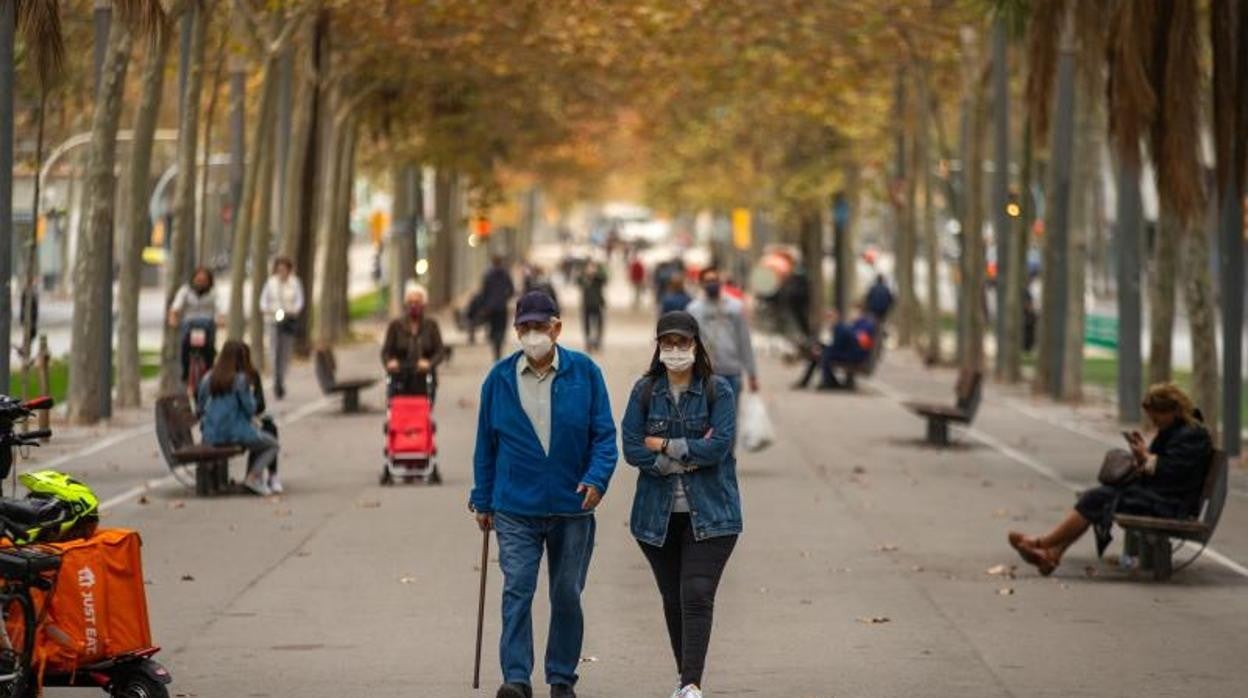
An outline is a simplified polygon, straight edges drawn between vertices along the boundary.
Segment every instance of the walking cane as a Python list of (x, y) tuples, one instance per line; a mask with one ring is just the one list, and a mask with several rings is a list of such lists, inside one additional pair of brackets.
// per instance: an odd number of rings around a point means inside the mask
[(484, 611), (488, 564), (490, 533), (488, 527), (483, 533), (483, 538), (480, 568), (480, 580), (478, 614), (477, 623), (474, 673), (472, 686), (475, 690), (480, 688), (480, 675), (483, 629)]

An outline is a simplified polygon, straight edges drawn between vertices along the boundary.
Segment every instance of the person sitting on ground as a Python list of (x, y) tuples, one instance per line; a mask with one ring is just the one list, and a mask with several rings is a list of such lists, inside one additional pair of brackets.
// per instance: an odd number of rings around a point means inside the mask
[(876, 321), (883, 324), (894, 303), (894, 296), (887, 283), (883, 274), (879, 274), (865, 296), (864, 303), (866, 310), (876, 317)]
[(1142, 404), (1143, 410), (1158, 431), (1149, 445), (1137, 431), (1129, 434), (1130, 457), (1134, 462), (1137, 475), (1124, 484), (1098, 486), (1083, 493), (1074, 508), (1048, 535), (1033, 538), (1018, 532), (1009, 532), (1008, 541), (1024, 560), (1035, 566), (1042, 575), (1048, 576), (1058, 567), (1066, 550), (1091, 527), (1095, 532), (1098, 557), (1103, 554), (1110, 541), (1114, 515), (1120, 513), (1175, 519), (1189, 518), (1198, 514), (1199, 500), (1213, 452), (1212, 440), (1190, 398), (1172, 382), (1151, 386)]
[(683, 277), (675, 276), (668, 281), (667, 289), (660, 300), (660, 315), (664, 315), (670, 312), (684, 311), (692, 301), (691, 296), (686, 292)]
[(838, 312), (832, 309), (828, 314), (831, 324), (831, 343), (826, 345), (815, 345), (810, 353), (806, 369), (801, 379), (793, 387), (797, 389), (805, 388), (809, 383), (817, 366), (821, 369), (822, 378), (818, 388), (822, 390), (838, 389), (845, 386), (836, 376), (836, 368), (862, 364), (868, 361), (877, 340), (878, 326), (870, 313), (864, 312), (860, 304), (855, 307), (858, 312), (856, 319), (851, 323), (840, 321)]
[(239, 340), (230, 340), (225, 343), (215, 364), (198, 386), (198, 403), (203, 443), (214, 446), (236, 444), (246, 447), (252, 456), (243, 485), (254, 493), (264, 496), (273, 494), (267, 482), (269, 465), (278, 456), (279, 446), (276, 438), (257, 429), (253, 421), (257, 414), (257, 406), (253, 392), (246, 345)]
[(405, 288), (405, 316), (393, 320), (388, 326), (381, 352), (382, 362), (390, 378), (387, 390), (390, 397), (396, 394), (417, 395), (427, 395), (432, 403), (436, 393), (437, 367), (445, 358), (446, 350), (437, 320), (426, 315), (427, 291), (422, 285), (410, 281)]
[(215, 360), (215, 328), (221, 321), (214, 285), (214, 276), (207, 267), (199, 267), (194, 271), (190, 282), (180, 287), (169, 307), (167, 321), (170, 326), (179, 328), (180, 334), (182, 382), (186, 382), (189, 374), (191, 329), (202, 329), (205, 333), (205, 342), (204, 351), (206, 368), (211, 368)]

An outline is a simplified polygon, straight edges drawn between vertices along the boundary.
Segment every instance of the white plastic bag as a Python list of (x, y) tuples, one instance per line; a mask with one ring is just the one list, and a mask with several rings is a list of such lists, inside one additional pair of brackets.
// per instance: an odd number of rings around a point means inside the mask
[(775, 439), (775, 430), (762, 398), (756, 394), (750, 393), (743, 397), (742, 413), (739, 425), (741, 442), (745, 449), (752, 452), (761, 451), (773, 443)]

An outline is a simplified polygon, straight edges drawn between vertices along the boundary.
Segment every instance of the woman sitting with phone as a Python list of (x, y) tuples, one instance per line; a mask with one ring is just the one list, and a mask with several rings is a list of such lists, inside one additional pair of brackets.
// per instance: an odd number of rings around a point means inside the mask
[[(1190, 398), (1172, 382), (1151, 386), (1142, 404), (1145, 414), (1158, 431), (1149, 444), (1139, 432), (1124, 433), (1130, 452), (1115, 450), (1107, 454), (1102, 479), (1110, 482), (1084, 492), (1071, 512), (1047, 535), (1034, 538), (1015, 532), (1009, 532), (1009, 542), (1023, 559), (1047, 576), (1057, 568), (1065, 551), (1091, 527), (1095, 530), (1098, 557), (1110, 543), (1114, 515), (1120, 513), (1178, 519), (1196, 516), (1207, 470), (1213, 453), (1212, 440)], [(1124, 461), (1123, 467), (1115, 468), (1117, 460)], [(1114, 472), (1112, 477), (1105, 477), (1105, 471)]]

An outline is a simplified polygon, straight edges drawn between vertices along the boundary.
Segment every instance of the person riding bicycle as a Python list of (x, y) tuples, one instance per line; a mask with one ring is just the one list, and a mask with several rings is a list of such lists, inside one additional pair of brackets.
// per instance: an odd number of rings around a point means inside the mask
[(180, 328), (182, 383), (188, 381), (192, 351), (197, 353), (204, 358), (203, 371), (207, 371), (213, 366), (216, 357), (215, 340), (215, 330), (221, 319), (218, 310), (213, 274), (207, 267), (200, 267), (195, 270), (189, 283), (182, 286), (175, 295), (168, 311), (168, 322), (170, 326)]
[(426, 315), (427, 290), (415, 282), (406, 285), (404, 294), (405, 316), (393, 320), (388, 326), (381, 352), (381, 360), (390, 378), (387, 389), (387, 398), (398, 394), (427, 395), (432, 403), (436, 395), (437, 367), (445, 358), (445, 349), (439, 325), (435, 319)]

